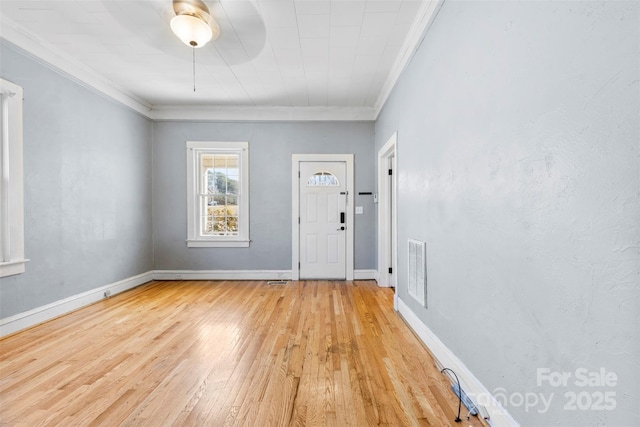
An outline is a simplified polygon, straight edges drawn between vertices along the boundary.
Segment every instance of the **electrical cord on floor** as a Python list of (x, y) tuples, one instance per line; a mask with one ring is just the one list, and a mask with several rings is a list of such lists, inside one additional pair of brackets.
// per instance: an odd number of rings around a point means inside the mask
[(446, 371), (450, 371), (454, 375), (457, 382), (458, 388), (458, 393), (457, 393), (459, 398), (458, 413), (456, 419), (454, 420), (457, 424), (463, 420), (460, 418), (461, 411), (462, 397), (462, 391), (459, 380), (456, 374), (452, 369), (448, 368), (443, 368), (440, 373), (444, 373)]

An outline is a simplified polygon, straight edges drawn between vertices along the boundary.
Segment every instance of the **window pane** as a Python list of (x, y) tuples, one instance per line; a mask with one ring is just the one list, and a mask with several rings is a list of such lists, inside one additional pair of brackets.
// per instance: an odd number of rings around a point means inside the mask
[[(226, 198), (226, 205), (229, 207), (234, 207), (236, 211), (237, 211), (238, 199), (238, 197), (234, 195), (227, 195)], [(236, 213), (233, 214), (237, 216), (237, 212)]]
[(215, 206), (217, 203), (214, 196), (200, 196), (202, 197), (203, 205), (206, 206)]
[(226, 223), (228, 231), (228, 235), (237, 235), (238, 233), (238, 217), (236, 216), (229, 216), (227, 217), (226, 218)]
[(235, 170), (237, 175), (237, 172), (239, 168), (239, 155), (235, 154), (228, 154), (230, 155), (225, 155), (226, 165), (225, 167), (230, 171)]
[(227, 194), (238, 194), (238, 188), (239, 188), (237, 176), (236, 178), (229, 177), (227, 181)]
[(227, 179), (225, 173), (219, 169), (216, 169), (214, 175), (214, 181), (215, 193), (218, 194), (222, 194), (226, 193), (226, 183)]
[(313, 175), (308, 179), (307, 184), (309, 186), (339, 186), (339, 182), (336, 176), (329, 172), (321, 171), (323, 172), (318, 172)]
[(213, 194), (215, 194), (216, 190), (215, 185), (215, 177), (214, 170), (212, 169), (206, 169), (206, 191), (204, 191), (204, 193)]
[(225, 235), (227, 230), (226, 221), (226, 217), (224, 216), (215, 216), (214, 219), (214, 234), (223, 235)]
[(201, 219), (201, 224), (202, 234), (205, 235), (212, 235), (213, 233), (213, 217), (211, 216), (203, 216)]

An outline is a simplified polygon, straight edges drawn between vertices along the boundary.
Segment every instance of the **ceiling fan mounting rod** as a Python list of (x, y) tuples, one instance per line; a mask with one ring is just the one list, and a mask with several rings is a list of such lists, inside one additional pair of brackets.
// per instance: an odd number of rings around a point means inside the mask
[(200, 0), (173, 0), (173, 8), (176, 15), (188, 15), (193, 16), (204, 21), (208, 24), (210, 23), (211, 17), (209, 10), (205, 3)]

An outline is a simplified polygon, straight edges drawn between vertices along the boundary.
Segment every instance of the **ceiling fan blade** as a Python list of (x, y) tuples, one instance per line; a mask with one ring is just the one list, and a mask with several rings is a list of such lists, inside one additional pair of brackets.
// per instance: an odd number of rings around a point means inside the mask
[(211, 9), (212, 15), (220, 27), (220, 38), (213, 44), (229, 65), (235, 65), (247, 62), (256, 57), (261, 53), (266, 43), (266, 29), (263, 19), (252, 2), (246, 1), (233, 0), (213, 3)]
[(178, 58), (183, 55), (183, 47), (172, 33), (169, 27), (169, 21), (174, 15), (168, 8), (166, 2), (164, 5), (158, 2), (140, 1), (123, 1), (101, 0), (101, 4), (114, 22), (131, 35), (132, 42), (145, 44), (158, 53)]

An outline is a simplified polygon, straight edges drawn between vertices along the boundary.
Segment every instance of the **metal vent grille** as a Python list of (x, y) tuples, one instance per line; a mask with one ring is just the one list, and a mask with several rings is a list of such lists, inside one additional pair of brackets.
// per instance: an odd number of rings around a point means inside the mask
[(408, 290), (410, 295), (424, 307), (426, 307), (426, 246), (425, 242), (409, 239), (408, 242)]

